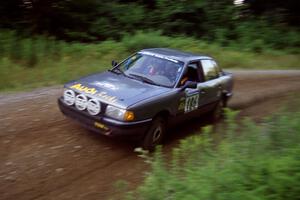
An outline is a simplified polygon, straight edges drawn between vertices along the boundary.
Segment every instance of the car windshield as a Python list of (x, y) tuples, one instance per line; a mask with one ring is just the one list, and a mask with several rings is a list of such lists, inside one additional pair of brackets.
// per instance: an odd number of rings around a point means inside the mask
[(151, 55), (142, 53), (138, 53), (123, 61), (117, 68), (122, 71), (125, 75), (147, 83), (152, 84), (168, 87), (173, 87), (178, 79), (183, 68), (184, 63), (176, 60), (171, 59), (157, 55)]

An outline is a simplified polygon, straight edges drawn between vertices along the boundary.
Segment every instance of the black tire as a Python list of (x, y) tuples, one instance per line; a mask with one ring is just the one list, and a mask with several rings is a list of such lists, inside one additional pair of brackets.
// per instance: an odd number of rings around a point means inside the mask
[(163, 118), (159, 117), (157, 117), (152, 123), (149, 129), (146, 133), (143, 140), (141, 145), (144, 150), (154, 151), (156, 145), (161, 144), (161, 142), (162, 142), (166, 132), (165, 120)]
[(218, 101), (214, 108), (211, 112), (210, 115), (212, 116), (210, 116), (212, 121), (215, 122), (216, 122), (222, 118), (223, 116), (223, 109), (226, 105), (226, 101), (223, 99), (222, 99)]
[(223, 103), (223, 108), (226, 108), (228, 103), (228, 98), (224, 93), (223, 96), (221, 100)]

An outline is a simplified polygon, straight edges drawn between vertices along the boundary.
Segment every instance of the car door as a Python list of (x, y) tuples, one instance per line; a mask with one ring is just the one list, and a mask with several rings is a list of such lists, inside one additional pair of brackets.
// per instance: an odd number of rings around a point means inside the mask
[[(181, 98), (181, 109), (184, 113), (185, 114), (191, 113), (191, 112), (196, 110), (203, 104), (203, 100), (202, 96), (198, 87), (196, 88), (186, 88), (186, 89), (182, 91)], [(187, 67), (186, 76), (187, 76), (189, 81), (197, 82), (199, 85), (202, 81), (200, 68), (200, 64), (199, 61), (193, 61), (189, 63), (188, 63)]]
[(201, 68), (202, 70), (203, 82), (198, 84), (198, 88), (203, 98), (201, 105), (204, 105), (209, 104), (215, 102), (219, 100), (221, 95), (221, 84), (219, 76), (219, 71), (217, 65), (215, 61), (210, 59), (204, 59), (200, 61)]

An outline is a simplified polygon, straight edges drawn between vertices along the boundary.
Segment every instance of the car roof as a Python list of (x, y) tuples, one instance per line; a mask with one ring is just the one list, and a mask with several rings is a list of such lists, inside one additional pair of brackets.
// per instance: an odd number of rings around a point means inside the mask
[(206, 55), (190, 53), (189, 52), (185, 52), (173, 49), (165, 48), (152, 48), (148, 49), (144, 49), (138, 52), (144, 53), (148, 53), (152, 54), (157, 55), (171, 59), (172, 59), (184, 62), (188, 62), (193, 60), (204, 59), (212, 59), (212, 58)]

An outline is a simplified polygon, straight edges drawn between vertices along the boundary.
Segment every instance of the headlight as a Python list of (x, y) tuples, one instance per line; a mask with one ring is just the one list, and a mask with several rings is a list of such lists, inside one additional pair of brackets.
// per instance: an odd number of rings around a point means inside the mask
[(75, 92), (71, 90), (65, 90), (63, 96), (64, 102), (68, 105), (70, 106), (74, 104), (75, 102)]
[(89, 114), (94, 115), (96, 115), (100, 113), (101, 107), (99, 101), (95, 99), (90, 99), (87, 104), (87, 109), (89, 113)]
[(87, 98), (85, 95), (81, 94), (76, 96), (75, 105), (78, 110), (85, 110), (87, 107), (87, 101), (88, 103)]
[(106, 109), (106, 115), (112, 118), (122, 121), (130, 121), (134, 120), (134, 114), (133, 112), (122, 109), (109, 105), (108, 105)]

